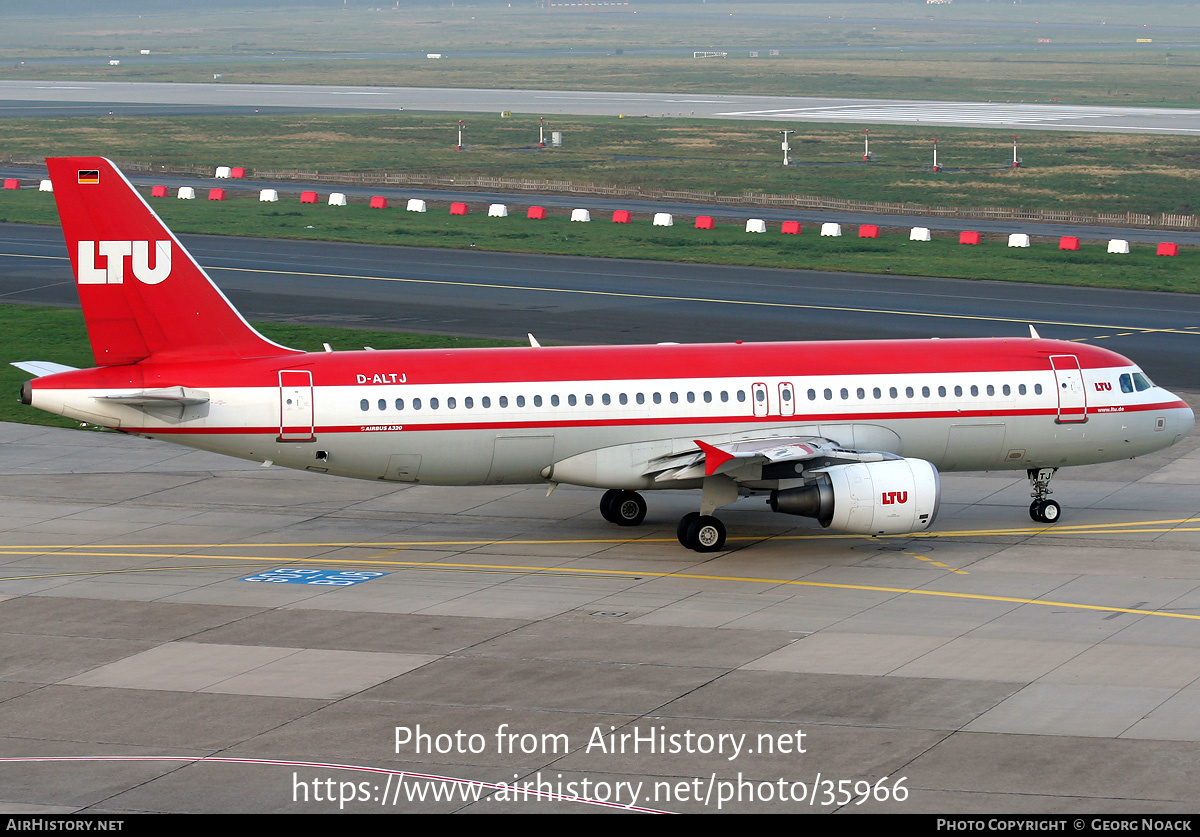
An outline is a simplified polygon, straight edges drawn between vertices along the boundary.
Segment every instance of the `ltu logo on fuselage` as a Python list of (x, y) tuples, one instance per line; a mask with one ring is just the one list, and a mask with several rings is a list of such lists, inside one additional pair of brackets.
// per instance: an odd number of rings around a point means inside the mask
[[(170, 275), (172, 258), (171, 240), (154, 241), (154, 266), (150, 266), (150, 241), (80, 241), (78, 252), (78, 284), (123, 284), (125, 275), (125, 259), (130, 258), (132, 274), (140, 282), (150, 285), (159, 284)], [(107, 259), (104, 267), (96, 267), (96, 253)]]

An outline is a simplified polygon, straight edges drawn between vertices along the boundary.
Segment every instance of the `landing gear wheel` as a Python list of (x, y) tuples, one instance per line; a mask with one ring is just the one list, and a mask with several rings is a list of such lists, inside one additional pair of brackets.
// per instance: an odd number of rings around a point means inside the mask
[(1061, 507), (1057, 502), (1047, 499), (1047, 495), (1051, 493), (1049, 483), (1057, 469), (1051, 468), (1028, 469), (1027, 473), (1032, 489), (1031, 495), (1034, 499), (1029, 510), (1030, 516), (1034, 521), (1052, 524), (1057, 522), (1061, 515)]
[(1059, 520), (1061, 513), (1061, 506), (1055, 501), (1051, 500), (1047, 500), (1043, 502), (1041, 510), (1040, 509), (1042, 522), (1053, 524)]
[(618, 522), (613, 508), (615, 502), (621, 493), (619, 490), (607, 490), (602, 496), (599, 506), (600, 511), (604, 519), (609, 522), (614, 524)]
[(647, 504), (639, 493), (632, 491), (617, 491), (615, 497), (610, 501), (609, 506), (611, 516), (610, 521), (622, 526), (636, 526), (642, 523), (647, 513)]
[(726, 530), (722, 522), (715, 517), (702, 515), (693, 520), (688, 526), (686, 546), (698, 552), (717, 552), (723, 548), (726, 538)]
[(1038, 522), (1053, 524), (1057, 522), (1061, 515), (1061, 506), (1056, 501), (1050, 500), (1035, 500), (1030, 507), (1030, 515), (1032, 519)]
[(681, 519), (677, 527), (677, 537), (681, 545), (687, 548), (692, 548), (688, 540), (688, 529), (693, 522), (700, 518), (699, 512), (690, 512)]

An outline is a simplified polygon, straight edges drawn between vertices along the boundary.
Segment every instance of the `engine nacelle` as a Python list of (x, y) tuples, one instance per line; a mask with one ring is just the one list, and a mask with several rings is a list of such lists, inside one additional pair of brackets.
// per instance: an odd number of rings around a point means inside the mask
[(778, 512), (816, 518), (825, 527), (853, 534), (887, 535), (923, 531), (931, 525), (936, 517), (940, 500), (940, 480), (936, 468), (929, 462), (919, 459), (899, 459), (885, 461), (831, 466), (818, 471), (821, 475), (817, 482), (797, 488), (774, 491), (770, 497), (771, 509)]

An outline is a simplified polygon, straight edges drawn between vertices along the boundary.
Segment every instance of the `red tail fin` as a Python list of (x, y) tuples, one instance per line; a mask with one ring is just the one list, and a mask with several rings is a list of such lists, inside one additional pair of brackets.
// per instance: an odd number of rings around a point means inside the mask
[(279, 355), (294, 351), (270, 341), (252, 329), (112, 162), (101, 157), (46, 159), (95, 359), (99, 366), (129, 364), (145, 359), (236, 359)]

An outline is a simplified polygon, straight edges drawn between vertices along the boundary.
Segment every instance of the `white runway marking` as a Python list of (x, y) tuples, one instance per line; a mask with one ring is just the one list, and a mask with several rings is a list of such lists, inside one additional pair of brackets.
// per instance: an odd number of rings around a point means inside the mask
[(718, 115), (732, 117), (792, 118), (801, 121), (823, 121), (846, 122), (861, 121), (912, 124), (917, 123), (972, 124), (1019, 124), (1030, 125), (1077, 120), (1094, 120), (1112, 117), (1151, 116), (1167, 117), (1196, 115), (1192, 112), (1167, 109), (1140, 109), (1038, 105), (1005, 105), (990, 103), (916, 103), (884, 105), (853, 105), (807, 108), (785, 108), (750, 111), (730, 111)]

